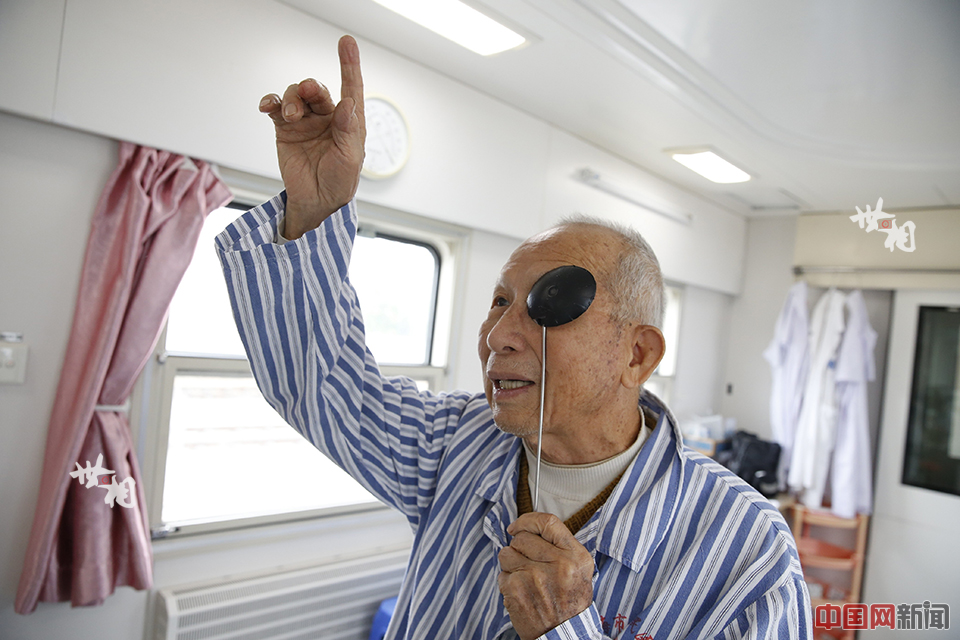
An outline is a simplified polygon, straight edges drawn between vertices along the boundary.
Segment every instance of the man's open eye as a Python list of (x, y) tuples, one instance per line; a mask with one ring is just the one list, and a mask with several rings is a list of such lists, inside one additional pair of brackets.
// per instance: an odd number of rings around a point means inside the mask
[(493, 301), (493, 307), (506, 306), (510, 303), (502, 296), (496, 296)]

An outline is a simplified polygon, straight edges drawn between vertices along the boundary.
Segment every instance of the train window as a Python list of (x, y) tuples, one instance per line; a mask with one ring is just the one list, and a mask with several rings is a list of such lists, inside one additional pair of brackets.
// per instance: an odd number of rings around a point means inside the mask
[(643, 386), (669, 404), (671, 400), (672, 390), (676, 369), (680, 321), (682, 306), (683, 288), (667, 284), (665, 288), (663, 333), (666, 345), (666, 351), (660, 363), (654, 373)]
[[(274, 520), (283, 515), (295, 517), (372, 507), (376, 499), (293, 430), (263, 399), (251, 374), (232, 315), (220, 265), (213, 247), (213, 238), (246, 208), (228, 206), (208, 215), (193, 259), (171, 303), (167, 325), (158, 345), (151, 393), (155, 418), (150, 513), (155, 537), (168, 532), (219, 529)], [(443, 384), (445, 350), (436, 345), (438, 306), (445, 255), (450, 256), (450, 245), (436, 246), (422, 233), (406, 235), (394, 225), (383, 229), (362, 222), (351, 261), (350, 278), (361, 302), (368, 342), (385, 375), (408, 375), (423, 389), (437, 389)], [(403, 278), (386, 277), (402, 270)]]

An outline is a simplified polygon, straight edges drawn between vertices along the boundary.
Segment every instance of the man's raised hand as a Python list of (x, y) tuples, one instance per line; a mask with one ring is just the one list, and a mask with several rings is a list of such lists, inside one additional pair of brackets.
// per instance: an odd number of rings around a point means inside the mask
[(266, 95), (260, 102), (260, 111), (269, 115), (275, 124), (279, 165), (287, 195), (284, 236), (291, 240), (318, 226), (330, 215), (351, 200), (356, 192), (364, 156), (365, 127), (363, 89), (358, 46), (353, 37), (345, 36), (339, 40), (339, 54), (341, 70), (341, 101), (335, 105), (325, 86), (310, 78), (288, 87), (282, 98), (275, 94)]

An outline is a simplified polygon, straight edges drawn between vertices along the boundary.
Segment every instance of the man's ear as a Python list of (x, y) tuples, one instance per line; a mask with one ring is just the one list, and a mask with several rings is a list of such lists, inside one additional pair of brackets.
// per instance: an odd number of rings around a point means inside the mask
[(622, 384), (627, 388), (632, 389), (640, 387), (653, 373), (661, 360), (665, 352), (665, 340), (661, 330), (651, 325), (638, 325), (631, 328), (632, 356), (628, 366), (622, 374)]

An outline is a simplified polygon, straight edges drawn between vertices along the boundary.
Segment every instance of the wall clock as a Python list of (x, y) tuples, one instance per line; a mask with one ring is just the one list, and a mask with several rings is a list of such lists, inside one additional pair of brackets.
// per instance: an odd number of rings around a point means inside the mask
[(362, 176), (371, 179), (383, 179), (393, 176), (403, 168), (409, 158), (410, 148), (409, 130), (405, 119), (396, 105), (386, 98), (373, 96), (365, 98), (366, 137), (365, 146), (365, 157), (361, 173)]

